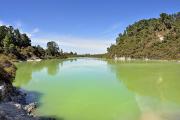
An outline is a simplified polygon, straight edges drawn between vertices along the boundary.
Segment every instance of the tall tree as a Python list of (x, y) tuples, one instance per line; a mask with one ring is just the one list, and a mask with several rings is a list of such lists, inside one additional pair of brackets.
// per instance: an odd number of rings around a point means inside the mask
[(46, 54), (49, 56), (57, 56), (59, 53), (59, 47), (57, 43), (53, 41), (47, 43), (47, 47)]

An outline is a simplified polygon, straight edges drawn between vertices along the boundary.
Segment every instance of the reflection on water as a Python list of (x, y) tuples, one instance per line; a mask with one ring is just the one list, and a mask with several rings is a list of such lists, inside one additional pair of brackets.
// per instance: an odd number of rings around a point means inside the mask
[(122, 81), (126, 86), (128, 89), (137, 94), (143, 96), (151, 96), (156, 98), (162, 101), (170, 101), (180, 104), (180, 97), (178, 92), (176, 91), (180, 91), (180, 64), (173, 63), (169, 63), (163, 62), (165, 63), (131, 63), (121, 64), (116, 63), (112, 68), (116, 73), (118, 79)]
[(129, 91), (132, 91), (135, 95), (137, 103), (142, 113), (141, 114), (140, 120), (176, 120), (180, 119), (180, 95), (178, 91), (180, 91), (180, 64), (175, 63), (161, 62), (154, 62), (147, 63), (143, 62), (125, 63), (120, 62), (118, 63), (113, 61), (109, 61), (112, 71), (114, 71), (115, 72), (118, 79), (123, 82), (126, 87), (127, 87)]
[[(20, 86), (28, 84), (31, 79), (32, 81), (32, 77), (33, 73), (38, 72), (39, 72), (44, 69), (46, 69), (48, 74), (52, 76), (57, 74), (61, 66), (63, 66), (63, 60), (59, 60), (55, 59), (56, 60), (44, 60), (40, 62), (25, 62), (19, 63), (17, 64), (18, 70), (16, 73), (16, 80), (15, 84), (18, 86)], [(69, 59), (65, 61), (70, 61), (72, 62), (77, 60), (75, 59)]]
[(58, 117), (62, 117), (66, 120), (179, 120), (180, 116), (180, 96), (177, 91), (180, 91), (180, 64), (167, 62), (151, 62), (147, 63), (143, 62), (136, 62), (126, 63), (111, 61), (106, 61), (98, 59), (90, 59), (71, 59), (63, 61), (64, 60), (48, 60), (39, 62), (21, 63), (17, 65), (18, 69), (15, 82), (15, 85), (31, 91), (36, 91), (43, 94), (40, 99), (41, 105), (37, 111), (37, 114), (44, 115), (54, 115)]

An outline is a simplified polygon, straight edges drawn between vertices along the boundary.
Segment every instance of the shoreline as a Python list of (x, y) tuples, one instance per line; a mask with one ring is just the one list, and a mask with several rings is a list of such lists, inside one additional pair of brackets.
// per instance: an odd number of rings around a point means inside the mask
[[(11, 98), (6, 100), (0, 103), (0, 119), (5, 120), (19, 120), (23, 119), (32, 120), (55, 120), (58, 118), (50, 117), (46, 117), (36, 116), (34, 113), (34, 112), (38, 107), (38, 101), (29, 102), (29, 103), (27, 102), (26, 97), (30, 91), (26, 91), (21, 89), (21, 88), (14, 87), (11, 83), (9, 83), (10, 87), (7, 87), (7, 89), (12, 89), (11, 94), (10, 96), (7, 95), (7, 97), (9, 97)], [(155, 61), (163, 61), (167, 62), (171, 61), (175, 61), (180, 63), (180, 61), (176, 60), (153, 60), (147, 59), (149, 60), (137, 59), (125, 59), (124, 62), (138, 61), (148, 62)], [(9, 93), (9, 90), (2, 90), (5, 88), (2, 83), (2, 85), (0, 87), (0, 91), (8, 91)], [(112, 59), (112, 60), (117, 61), (123, 61), (121, 60), (116, 60)], [(6, 92), (5, 94), (4, 92), (4, 96), (6, 96)], [(106, 60), (108, 60), (107, 58)], [(34, 61), (36, 61), (35, 59)]]
[(25, 60), (28, 62), (39, 62), (43, 60), (41, 59), (37, 58), (39, 59), (31, 59)]
[(141, 58), (137, 59), (128, 57), (114, 57), (116, 58), (111, 58), (112, 60), (117, 61), (127, 62), (134, 61), (140, 61), (149, 62), (153, 61), (162, 62), (176, 62), (180, 63), (180, 60), (176, 59), (153, 59), (145, 58), (139, 59)]
[[(56, 118), (50, 117), (47, 116), (47, 117), (38, 116), (34, 114), (35, 111), (38, 107), (38, 101), (34, 101), (29, 103), (27, 102), (26, 97), (28, 93), (28, 91), (23, 91), (13, 86), (12, 85), (12, 90), (9, 96), (5, 96), (5, 97), (0, 103), (0, 119), (7, 120), (25, 120), (23, 119), (32, 120), (56, 120)], [(2, 93), (8, 91), (7, 89), (9, 88), (4, 87), (4, 91), (2, 88), (1, 93), (5, 95), (7, 93)]]
[[(171, 59), (167, 60), (169, 59), (121, 59), (109, 58), (105, 58), (91, 57), (71, 57), (73, 58), (70, 57), (65, 59), (70, 59), (74, 58), (78, 59), (78, 58), (82, 59), (80, 58), (92, 58), (101, 59), (108, 60), (112, 60), (116, 62), (138, 62), (136, 61), (143, 62), (171, 62), (180, 63), (180, 60), (175, 59), (169, 60)], [(42, 59), (38, 58), (39, 59), (30, 59), (23, 61), (20, 60), (16, 61), (15, 60), (15, 64), (17, 62), (40, 62), (44, 60), (49, 60), (48, 59)], [(53, 59), (49, 59), (50, 60), (54, 59), (58, 59), (56, 58), (51, 58)]]
[[(2, 55), (0, 61), (0, 120), (55, 120), (55, 118), (50, 116), (45, 117), (37, 116), (34, 113), (34, 112), (38, 106), (38, 102), (40, 101), (32, 101), (28, 102), (27, 95), (32, 91), (22, 91), (21, 89), (14, 86), (13, 87), (13, 82), (15, 78), (17, 68), (16, 67), (13, 62), (13, 60), (8, 57), (4, 55)], [(20, 62), (18, 61), (17, 61), (15, 62)]]

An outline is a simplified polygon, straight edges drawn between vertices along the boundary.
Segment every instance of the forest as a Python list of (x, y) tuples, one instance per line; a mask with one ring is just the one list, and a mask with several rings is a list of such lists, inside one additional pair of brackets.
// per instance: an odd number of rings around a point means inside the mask
[(136, 59), (163, 59), (169, 60), (176, 59), (180, 59), (180, 12), (179, 12), (175, 14), (171, 14), (161, 13), (159, 18), (144, 19), (134, 23), (134, 24), (130, 25), (125, 29), (123, 33), (120, 33), (116, 39), (116, 43), (111, 45), (107, 50), (107, 58), (122, 57)]
[(7, 27), (8, 26), (0, 26), (0, 54), (4, 54), (12, 58), (12, 59), (16, 59), (25, 60), (34, 58), (56, 58), (54, 57), (62, 58), (66, 58), (66, 55), (64, 54), (62, 49), (60, 49), (57, 43), (53, 41), (48, 42), (47, 45), (47, 49), (42, 48), (40, 45), (34, 46), (31, 45), (31, 39), (24, 33), (19, 33), (21, 32), (17, 29), (15, 29), (11, 26)]

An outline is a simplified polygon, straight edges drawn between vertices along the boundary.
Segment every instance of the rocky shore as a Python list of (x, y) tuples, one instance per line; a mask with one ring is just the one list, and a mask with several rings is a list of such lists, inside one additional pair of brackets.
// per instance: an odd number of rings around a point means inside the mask
[(1, 101), (0, 104), (0, 120), (55, 120), (55, 118), (51, 117), (40, 117), (35, 115), (34, 112), (36, 109), (38, 104), (37, 102), (27, 103), (26, 100), (26, 93), (23, 92), (18, 89), (13, 87), (14, 86), (9, 87), (11, 86), (4, 85), (0, 90)]
[(12, 84), (15, 77), (16, 72), (16, 68), (9, 60), (9, 58), (3, 55), (0, 55), (0, 120), (55, 120), (55, 118), (51, 117), (40, 117), (35, 115), (34, 112), (37, 107), (37, 101), (34, 101), (30, 103), (27, 102), (26, 97), (27, 93), (19, 89), (14, 87)]

